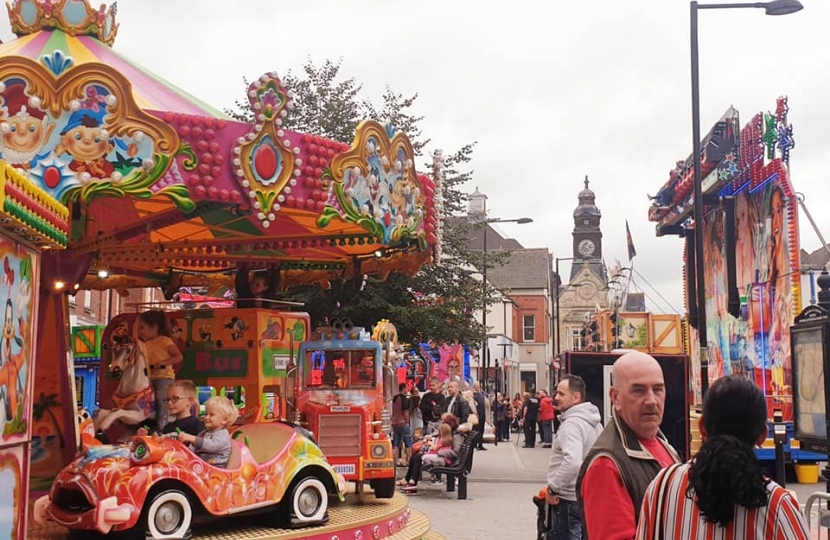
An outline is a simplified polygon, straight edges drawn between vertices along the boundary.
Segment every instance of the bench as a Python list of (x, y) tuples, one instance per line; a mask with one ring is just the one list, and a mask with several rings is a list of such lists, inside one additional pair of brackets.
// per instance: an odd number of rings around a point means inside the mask
[(434, 467), (430, 469), (430, 473), (437, 474), (439, 473), (447, 475), (447, 492), (451, 492), (455, 491), (455, 484), (456, 476), (458, 479), (458, 493), (457, 498), (461, 500), (467, 498), (467, 475), (471, 472), (473, 458), (475, 437), (477, 436), (478, 431), (470, 431), (464, 434), (465, 438), (459, 451), (456, 459), (451, 465)]

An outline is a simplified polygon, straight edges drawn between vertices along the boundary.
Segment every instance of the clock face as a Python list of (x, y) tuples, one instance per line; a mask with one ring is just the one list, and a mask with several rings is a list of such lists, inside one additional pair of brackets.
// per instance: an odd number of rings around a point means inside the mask
[(597, 291), (595, 286), (589, 282), (581, 285), (578, 289), (578, 293), (580, 297), (586, 300), (594, 297)]
[(580, 241), (578, 245), (578, 250), (580, 254), (584, 256), (589, 256), (594, 254), (595, 248), (594, 242), (588, 239), (583, 239), (585, 240)]

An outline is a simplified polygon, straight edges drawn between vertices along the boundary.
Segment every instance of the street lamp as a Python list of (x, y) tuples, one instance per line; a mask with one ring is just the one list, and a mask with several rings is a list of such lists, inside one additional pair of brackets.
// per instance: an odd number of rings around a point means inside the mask
[(534, 222), (532, 218), (524, 217), (515, 219), (485, 219), (481, 222), (484, 224), (483, 243), (483, 253), (484, 257), (482, 266), (483, 288), (482, 325), (485, 331), (484, 352), (481, 360), (484, 366), (484, 377), (485, 391), (487, 391), (487, 373), (489, 366), (489, 341), (487, 329), (487, 314), (488, 310), (487, 305), (487, 255), (488, 251), (487, 242), (487, 232), (489, 224), (498, 223), (507, 223), (526, 224)]
[(700, 4), (696, 0), (690, 3), (691, 64), (692, 112), (694, 187), (693, 200), (695, 229), (696, 290), (697, 296), (697, 319), (701, 383), (701, 397), (708, 391), (708, 345), (705, 310), (705, 294), (704, 241), (702, 229), (703, 217), (703, 201), (701, 167), (699, 76), (698, 27), (698, 10), (709, 9), (764, 8), (767, 15), (786, 15), (803, 9), (803, 5), (797, 0), (775, 0), (767, 2), (742, 3)]

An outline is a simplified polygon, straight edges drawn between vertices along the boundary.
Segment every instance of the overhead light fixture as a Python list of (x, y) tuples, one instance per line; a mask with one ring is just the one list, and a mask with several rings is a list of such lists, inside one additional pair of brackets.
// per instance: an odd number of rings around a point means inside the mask
[(107, 279), (105, 278), (109, 277), (109, 273), (107, 269), (99, 269), (97, 273), (98, 277), (102, 279)]
[(64, 289), (66, 285), (64, 281), (58, 280), (57, 279), (54, 283), (54, 288), (56, 291), (60, 291)]
[(80, 289), (80, 285), (81, 284), (77, 283), (75, 285), (74, 283), (73, 289), (76, 291)]
[(379, 249), (374, 252), (374, 256), (378, 258), (382, 258), (384, 254), (384, 251), (381, 249)]

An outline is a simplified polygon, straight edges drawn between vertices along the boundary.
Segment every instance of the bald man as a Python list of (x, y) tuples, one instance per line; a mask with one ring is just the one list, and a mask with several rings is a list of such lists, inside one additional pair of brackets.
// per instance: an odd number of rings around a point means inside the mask
[(591, 540), (629, 540), (634, 538), (640, 506), (648, 485), (661, 469), (679, 461), (679, 457), (660, 430), (665, 402), (665, 384), (661, 367), (653, 357), (642, 352), (632, 351), (624, 354), (613, 364), (613, 384), (609, 394), (613, 405), (612, 417), (584, 460), (577, 481), (577, 493), (583, 506), (587, 537)]

